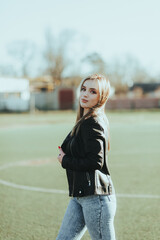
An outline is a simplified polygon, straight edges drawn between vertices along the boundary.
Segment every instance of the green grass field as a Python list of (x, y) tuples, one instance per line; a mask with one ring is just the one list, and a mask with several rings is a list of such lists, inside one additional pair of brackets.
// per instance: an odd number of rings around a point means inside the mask
[[(76, 113), (71, 111), (56, 111), (54, 112), (41, 112), (34, 115), (30, 114), (0, 114), (0, 222), (0, 239), (5, 240), (55, 240), (69, 200), (68, 194), (64, 193), (54, 193), (34, 191), (34, 187), (46, 189), (61, 189), (67, 191), (68, 189), (65, 171), (60, 166), (57, 157), (59, 151), (57, 146), (61, 144), (64, 138), (71, 129), (74, 123), (76, 117)], [(117, 194), (117, 209), (115, 220), (115, 225), (117, 240), (158, 240), (160, 235), (160, 176), (159, 172), (160, 162), (160, 111), (110, 111), (107, 113), (110, 122), (111, 142), (111, 150), (109, 154), (109, 166)], [(82, 240), (89, 240), (90, 238), (87, 231)], [(5, 186), (3, 181), (16, 184), (12, 186)], [(30, 189), (19, 189), (18, 186), (30, 186)], [(126, 195), (122, 196), (118, 194), (131, 194), (127, 197)], [(150, 194), (150, 198), (144, 197)]]

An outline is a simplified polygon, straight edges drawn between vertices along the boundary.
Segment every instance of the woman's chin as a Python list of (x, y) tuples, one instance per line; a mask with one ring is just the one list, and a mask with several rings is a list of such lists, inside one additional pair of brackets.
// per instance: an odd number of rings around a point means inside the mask
[(81, 104), (80, 102), (80, 106), (83, 108), (87, 108), (87, 104), (82, 102)]

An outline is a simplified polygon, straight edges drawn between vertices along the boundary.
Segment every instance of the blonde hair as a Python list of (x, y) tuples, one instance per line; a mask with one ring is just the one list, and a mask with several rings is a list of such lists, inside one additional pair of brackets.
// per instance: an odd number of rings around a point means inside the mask
[(76, 123), (72, 130), (71, 135), (77, 135), (77, 134), (79, 130), (80, 126), (84, 120), (91, 116), (95, 117), (99, 120), (98, 121), (105, 123), (107, 125), (108, 145), (108, 150), (110, 150), (110, 144), (109, 127), (109, 123), (107, 117), (105, 113), (105, 104), (107, 101), (109, 97), (110, 91), (110, 84), (109, 79), (104, 76), (100, 74), (93, 74), (82, 80), (79, 87), (80, 91), (82, 90), (82, 87), (85, 81), (90, 80), (97, 80), (99, 88), (99, 100), (97, 104), (89, 109), (89, 111), (83, 116), (84, 109), (82, 108), (80, 104), (80, 99), (79, 101), (77, 114)]

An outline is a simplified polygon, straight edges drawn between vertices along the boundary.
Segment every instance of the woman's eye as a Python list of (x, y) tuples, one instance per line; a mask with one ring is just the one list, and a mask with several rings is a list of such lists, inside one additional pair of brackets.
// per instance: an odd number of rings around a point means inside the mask
[(92, 89), (91, 93), (95, 94), (97, 93), (93, 90)]

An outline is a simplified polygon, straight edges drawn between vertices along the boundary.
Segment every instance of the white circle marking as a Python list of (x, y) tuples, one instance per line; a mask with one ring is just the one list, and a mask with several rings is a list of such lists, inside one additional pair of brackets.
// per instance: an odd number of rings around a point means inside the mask
[[(68, 191), (56, 189), (49, 189), (37, 187), (33, 187), (24, 185), (21, 185), (13, 183), (0, 179), (0, 184), (14, 188), (23, 190), (27, 190), (31, 191), (47, 193), (67, 194), (68, 192)], [(136, 194), (120, 194), (116, 193), (116, 196), (122, 198), (143, 198), (156, 199), (160, 199), (160, 195)], [(24, 161), (12, 163), (10, 163), (0, 166), (0, 171), (11, 167), (18, 166), (26, 166), (31, 162), (33, 162), (33, 160), (31, 161)], [(34, 160), (34, 162), (41, 163), (42, 163), (42, 160)], [(47, 163), (49, 162), (47, 161), (46, 161)]]

